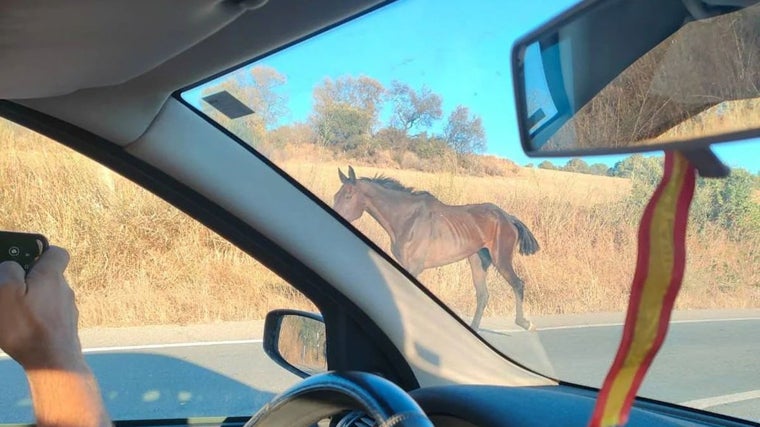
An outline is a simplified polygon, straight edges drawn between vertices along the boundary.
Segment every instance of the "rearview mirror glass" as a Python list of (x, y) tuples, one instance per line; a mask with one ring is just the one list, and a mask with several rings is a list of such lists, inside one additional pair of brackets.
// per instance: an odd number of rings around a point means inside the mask
[(264, 342), (264, 350), (276, 363), (302, 378), (327, 371), (325, 326), (321, 316), (317, 314), (293, 310), (275, 310), (268, 314), (265, 321)]
[(516, 43), (512, 53), (518, 120), (523, 147), (527, 154), (538, 156), (552, 155), (563, 156), (659, 150), (665, 148), (696, 149), (710, 144), (760, 135), (760, 25), (760, 3), (745, 8), (714, 6), (712, 1), (648, 0), (584, 1)]

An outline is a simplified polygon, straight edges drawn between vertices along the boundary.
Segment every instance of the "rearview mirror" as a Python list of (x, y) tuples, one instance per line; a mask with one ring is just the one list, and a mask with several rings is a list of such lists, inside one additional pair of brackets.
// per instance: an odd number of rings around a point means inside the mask
[(748, 7), (717, 5), (741, 3), (706, 0), (589, 0), (582, 2), (530, 34), (517, 41), (512, 52), (516, 106), (522, 145), (528, 156), (567, 156), (620, 153), (668, 149), (695, 150), (716, 143), (760, 135), (760, 8), (760, 2)]
[(327, 371), (325, 326), (322, 317), (317, 314), (293, 310), (280, 309), (268, 313), (265, 321), (263, 345), (265, 351), (270, 358), (284, 368), (303, 378)]

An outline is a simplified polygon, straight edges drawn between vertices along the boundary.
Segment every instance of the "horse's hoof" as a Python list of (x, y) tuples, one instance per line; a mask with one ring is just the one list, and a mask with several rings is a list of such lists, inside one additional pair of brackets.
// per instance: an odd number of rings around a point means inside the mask
[(516, 323), (519, 326), (528, 331), (535, 331), (536, 329), (535, 325), (530, 321), (526, 319), (521, 319), (523, 320), (517, 320)]

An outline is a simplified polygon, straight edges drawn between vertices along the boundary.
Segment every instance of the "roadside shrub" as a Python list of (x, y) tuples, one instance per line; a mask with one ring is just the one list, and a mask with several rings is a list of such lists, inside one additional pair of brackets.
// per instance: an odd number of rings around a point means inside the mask
[(543, 169), (554, 170), (558, 169), (557, 168), (554, 164), (549, 161), (545, 160), (546, 161), (543, 161), (538, 164), (538, 168)]
[[(690, 210), (690, 223), (698, 232), (702, 232), (708, 227), (717, 227), (725, 231), (727, 235), (735, 239), (743, 239), (760, 234), (760, 204), (752, 198), (758, 188), (752, 174), (740, 167), (732, 170), (729, 177), (722, 179), (709, 179), (698, 177), (694, 197)], [(611, 170), (614, 175), (631, 179), (632, 185), (631, 193), (624, 202), (627, 209), (639, 211), (643, 209), (663, 175), (662, 158), (634, 155), (615, 165)]]

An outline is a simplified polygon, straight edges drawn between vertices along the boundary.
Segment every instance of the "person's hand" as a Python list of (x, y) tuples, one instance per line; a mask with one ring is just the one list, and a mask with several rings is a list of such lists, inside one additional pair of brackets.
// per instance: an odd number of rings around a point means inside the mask
[(48, 247), (26, 276), (22, 267), (18, 263), (10, 261), (0, 264), (0, 348), (20, 364), (26, 372), (38, 426), (93, 427), (109, 426), (110, 422), (95, 378), (84, 360), (77, 330), (78, 314), (75, 304), (74, 295), (63, 275), (69, 261), (69, 255), (64, 249), (57, 247)]
[(26, 276), (24, 271), (18, 263), (11, 261), (0, 263), (0, 348), (19, 363), (26, 370), (47, 369), (78, 370), (84, 363), (77, 331), (78, 312), (74, 302), (74, 295), (63, 275), (69, 261), (69, 254), (62, 248), (51, 246), (45, 251)]

